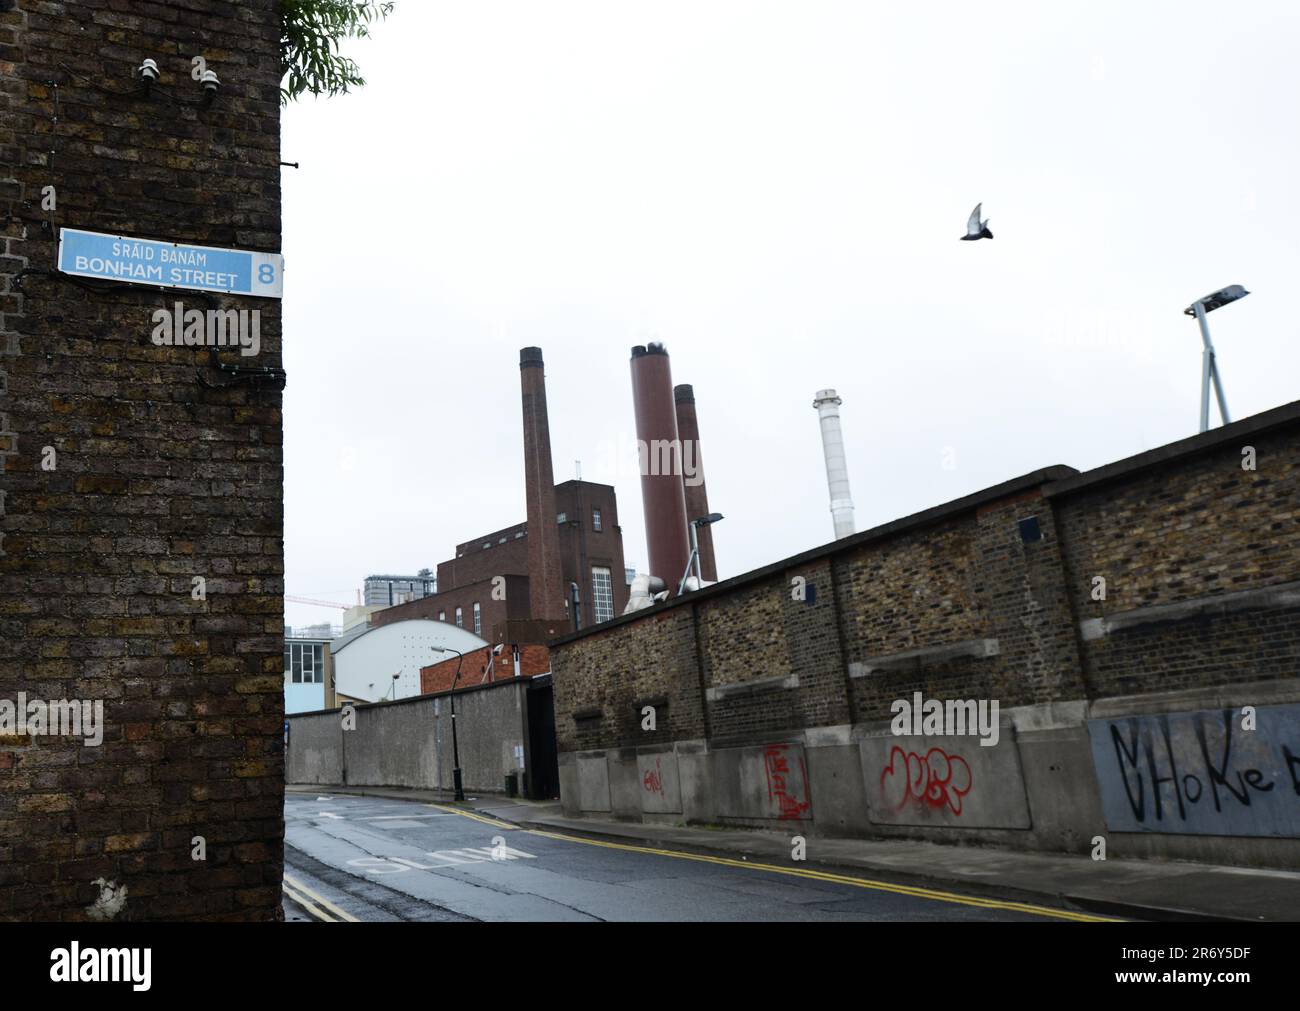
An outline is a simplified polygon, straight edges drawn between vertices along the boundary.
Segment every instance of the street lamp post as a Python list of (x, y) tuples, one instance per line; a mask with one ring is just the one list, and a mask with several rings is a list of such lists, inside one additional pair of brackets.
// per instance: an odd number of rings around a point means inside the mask
[(1184, 314), (1196, 317), (1203, 341), (1202, 379), (1200, 411), (1200, 431), (1205, 433), (1209, 429), (1210, 388), (1212, 383), (1223, 424), (1231, 423), (1208, 326), (1207, 315), (1216, 309), (1245, 297), (1249, 292), (1240, 285), (1231, 285), (1198, 300), (1184, 310)]
[(451, 652), (456, 653), (459, 659), (450, 694), (451, 713), (453, 744), (453, 775), (454, 801), (464, 801), (463, 779), (459, 759), (455, 703), (455, 690), (460, 676), (463, 663), (463, 653), (449, 647), (439, 647), (435, 646), (434, 649), (441, 652)]
[(697, 532), (699, 527), (713, 524), (723, 519), (723, 515), (718, 513), (713, 513), (693, 520), (688, 524), (691, 546), (691, 550), (687, 566), (679, 585), (678, 596), (684, 593), (687, 580), (694, 569), (698, 584), (702, 581), (702, 576), (699, 559), (698, 538)]

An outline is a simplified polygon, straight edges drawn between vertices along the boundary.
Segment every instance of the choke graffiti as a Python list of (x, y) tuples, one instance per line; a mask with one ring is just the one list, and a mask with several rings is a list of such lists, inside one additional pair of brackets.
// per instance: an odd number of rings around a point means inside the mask
[(1239, 710), (1205, 711), (1089, 721), (1090, 738), (1107, 826), (1114, 830), (1219, 835), (1300, 837), (1300, 705), (1257, 707), (1255, 729), (1243, 729)]
[(890, 750), (889, 761), (881, 775), (881, 791), (887, 805), (897, 812), (909, 804), (938, 809), (946, 809), (956, 816), (962, 815), (963, 799), (973, 787), (973, 778), (968, 762), (958, 754), (950, 754), (938, 747), (931, 748), (923, 755), (895, 745)]
[(793, 776), (788, 753), (789, 745), (781, 744), (767, 747), (764, 751), (764, 765), (766, 776), (769, 804), (774, 805), (779, 820), (798, 820), (808, 816), (811, 806), (808, 796), (809, 792), (806, 770), (802, 756), (797, 758), (798, 776)]

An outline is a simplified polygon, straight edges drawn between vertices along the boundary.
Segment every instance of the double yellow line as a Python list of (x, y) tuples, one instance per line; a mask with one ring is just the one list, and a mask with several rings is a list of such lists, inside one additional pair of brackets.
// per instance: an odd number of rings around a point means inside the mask
[(1016, 912), (1077, 922), (1120, 922), (1111, 918), (1022, 903), (996, 900), (838, 874), (807, 868), (797, 868), (641, 846), (635, 846), (529, 829), (530, 834), (552, 839), (645, 854), (650, 854), (736, 868), (773, 873), (891, 893), (982, 908)]
[(455, 814), (495, 827), (507, 830), (518, 830), (518, 825), (502, 821), (471, 811), (445, 805), (431, 803), (425, 806), (448, 813)]
[(312, 890), (285, 872), (283, 876), (282, 889), (285, 895), (304, 909), (319, 922), (361, 922), (356, 918)]

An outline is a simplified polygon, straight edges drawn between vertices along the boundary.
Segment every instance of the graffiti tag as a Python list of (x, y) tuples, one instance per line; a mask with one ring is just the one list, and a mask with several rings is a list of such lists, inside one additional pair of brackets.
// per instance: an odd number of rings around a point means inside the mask
[(1217, 835), (1300, 836), (1300, 706), (1260, 707), (1258, 729), (1242, 730), (1234, 709), (1089, 721), (1090, 737), (1107, 824), (1111, 829)]
[(768, 746), (764, 752), (764, 764), (766, 775), (769, 801), (776, 804), (779, 820), (797, 820), (803, 818), (810, 811), (811, 803), (807, 800), (808, 792), (807, 776), (802, 757), (798, 760), (799, 778), (792, 778), (787, 744)]
[(960, 816), (962, 812), (963, 798), (972, 790), (973, 778), (969, 765), (960, 755), (946, 753), (942, 748), (934, 747), (923, 755), (895, 746), (890, 751), (889, 762), (881, 774), (881, 789), (886, 802), (896, 811), (910, 804), (939, 809), (948, 809), (953, 815)]

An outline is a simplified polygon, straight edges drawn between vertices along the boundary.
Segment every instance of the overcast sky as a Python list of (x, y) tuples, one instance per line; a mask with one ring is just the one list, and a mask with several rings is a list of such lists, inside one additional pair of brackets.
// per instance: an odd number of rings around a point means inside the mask
[[(544, 348), (555, 475), (615, 484), (628, 564), (646, 566), (628, 360), (632, 344), (665, 341), (676, 381), (695, 385), (710, 506), (727, 517), (714, 534), (723, 579), (833, 539), (814, 392), (839, 390), (858, 529), (866, 529), (1050, 464), (1089, 469), (1197, 432), (1201, 339), (1182, 309), (1201, 294), (1238, 282), (1254, 293), (1210, 317), (1233, 419), (1300, 399), (1300, 328), (1294, 302), (1300, 267), (1300, 142), (1295, 126), (1300, 6), (1283, 2), (1002, 3), (624, 2), (399, 0), (392, 18), (350, 48), (369, 84), (352, 96), (294, 104), (283, 118), (284, 171), (286, 569), (288, 593), (352, 603), (365, 575), (434, 567), (462, 541), (525, 519), (518, 348)], [(978, 200), (996, 239), (958, 242)], [(340, 612), (288, 604), (290, 625), (340, 620)]]

